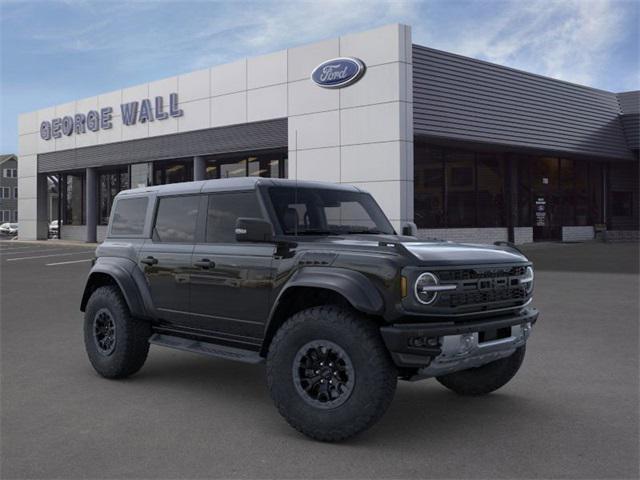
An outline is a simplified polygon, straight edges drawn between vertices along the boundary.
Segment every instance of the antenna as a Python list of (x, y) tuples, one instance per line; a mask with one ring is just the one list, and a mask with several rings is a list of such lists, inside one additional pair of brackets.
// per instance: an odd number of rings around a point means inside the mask
[[(298, 195), (298, 151), (297, 147), (298, 139), (298, 130), (295, 128), (294, 148), (295, 152), (295, 176), (294, 199), (294, 203), (296, 207), (296, 211), (297, 213)], [(296, 223), (294, 229), (294, 234), (297, 238), (298, 232), (298, 227), (297, 214), (296, 216)]]

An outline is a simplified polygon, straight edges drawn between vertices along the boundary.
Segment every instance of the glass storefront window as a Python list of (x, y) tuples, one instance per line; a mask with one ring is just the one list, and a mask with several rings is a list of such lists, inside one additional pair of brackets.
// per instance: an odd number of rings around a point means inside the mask
[(85, 198), (85, 178), (83, 174), (64, 174), (62, 177), (63, 185), (62, 189), (63, 197), (63, 225), (85, 225), (85, 214), (84, 210)]
[(588, 200), (589, 204), (590, 219), (595, 224), (601, 224), (605, 223), (603, 208), (604, 189), (603, 168), (603, 164), (600, 162), (590, 162), (589, 165), (588, 188), (589, 196)]
[[(416, 141), (414, 153), (414, 200), (415, 221), (419, 228), (507, 227), (509, 223), (507, 215), (513, 208), (514, 216), (514, 226), (530, 226), (543, 228), (550, 239), (559, 234), (561, 226), (585, 226), (603, 222), (603, 163), (594, 161), (512, 153), (478, 152), (459, 150)], [(514, 179), (511, 187), (508, 182), (509, 174)]]
[(504, 187), (504, 180), (505, 176), (504, 167), (504, 163), (499, 156), (491, 154), (478, 154), (477, 159), (477, 193), (478, 219), (477, 224), (488, 227), (496, 227), (506, 225), (506, 215)]
[(506, 226), (505, 163), (502, 154), (494, 153), (480, 153), (443, 148), (417, 143), (415, 148), (414, 163), (414, 199), (415, 222), (419, 228), (487, 227)]
[(584, 226), (596, 223), (596, 221), (591, 219), (589, 212), (588, 179), (589, 170), (588, 172), (589, 163), (585, 161), (576, 161), (574, 166), (575, 184), (575, 217), (574, 224), (578, 226)]
[(118, 169), (106, 172), (100, 172), (98, 175), (98, 225), (107, 225), (108, 223), (114, 198), (121, 190), (125, 190), (130, 188), (128, 167)]
[(238, 160), (232, 160), (228, 162), (220, 162), (218, 167), (220, 178), (226, 178), (243, 177), (247, 176), (247, 159), (242, 159)]
[(640, 222), (640, 198), (639, 200), (640, 192), (638, 187), (639, 167), (637, 162), (614, 162), (607, 164), (607, 180), (609, 187), (609, 192), (607, 202), (607, 217), (608, 228), (616, 230), (633, 230), (638, 229)]
[(206, 172), (205, 175), (207, 179), (215, 179), (254, 176), (273, 178), (282, 178), (286, 177), (286, 152), (276, 151), (278, 152), (265, 152), (260, 154), (227, 156), (212, 156), (207, 158)]
[(531, 166), (534, 159), (529, 156), (512, 156), (508, 161), (514, 162), (516, 170), (517, 194), (517, 220), (516, 225), (522, 227), (531, 226), (532, 222), (531, 218), (532, 206)]
[(187, 159), (154, 162), (153, 167), (153, 179), (154, 185), (159, 185), (193, 181), (193, 158)]
[(415, 222), (419, 228), (436, 228), (443, 227), (445, 219), (444, 212), (444, 172), (443, 157), (441, 149), (433, 148), (417, 144), (414, 161), (414, 199)]
[(561, 209), (561, 225), (575, 225), (576, 209), (576, 192), (574, 187), (575, 177), (575, 161), (571, 159), (563, 159), (565, 158), (559, 160), (560, 164), (560, 171), (559, 182)]
[(445, 152), (445, 181), (447, 224), (448, 227), (473, 227), (476, 223), (476, 184), (475, 157), (474, 153), (460, 152)]

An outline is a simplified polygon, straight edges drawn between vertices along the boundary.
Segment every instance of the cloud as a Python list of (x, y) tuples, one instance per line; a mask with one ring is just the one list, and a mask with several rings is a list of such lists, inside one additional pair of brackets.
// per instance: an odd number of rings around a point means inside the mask
[[(500, 13), (481, 21), (470, 17), (459, 26), (455, 35), (440, 37), (434, 36), (433, 32), (418, 28), (414, 41), (422, 37), (434, 47), (568, 81), (588, 85), (605, 83), (604, 77), (611, 74), (607, 67), (608, 59), (629, 33), (638, 39), (638, 16), (637, 3), (629, 1), (601, 0), (568, 0), (562, 1), (532, 0), (525, 2), (499, 3)], [(639, 69), (637, 56), (629, 59), (635, 72)]]

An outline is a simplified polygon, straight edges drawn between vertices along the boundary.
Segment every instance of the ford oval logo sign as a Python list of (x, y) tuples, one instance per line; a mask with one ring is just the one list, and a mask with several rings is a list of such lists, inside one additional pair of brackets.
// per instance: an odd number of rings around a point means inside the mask
[(352, 84), (359, 80), (365, 72), (365, 66), (363, 62), (357, 58), (345, 57), (340, 57), (324, 62), (316, 67), (311, 74), (312, 81), (318, 85), (325, 88), (341, 88)]

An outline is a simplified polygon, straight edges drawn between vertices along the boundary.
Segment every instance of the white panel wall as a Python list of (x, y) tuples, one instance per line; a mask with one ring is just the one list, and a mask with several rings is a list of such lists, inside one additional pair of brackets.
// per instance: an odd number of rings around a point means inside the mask
[[(418, 238), (426, 240), (431, 239), (439, 239), (463, 243), (490, 244), (497, 241), (508, 241), (508, 228), (496, 227), (494, 228), (458, 228), (436, 229), (422, 229), (418, 230)], [(524, 243), (519, 241), (516, 236), (516, 243)]]
[[(413, 218), (413, 144), (412, 121), (411, 33), (409, 27), (402, 25), (390, 25), (378, 29), (344, 36), (340, 38), (288, 49), (289, 178), (293, 178), (352, 183), (372, 193), (397, 228)], [(367, 67), (365, 75), (355, 84), (338, 90), (321, 89), (308, 78), (313, 68), (324, 61), (339, 56), (353, 56), (361, 59)]]
[[(28, 202), (29, 182), (36, 182), (36, 154), (82, 147), (285, 117), (289, 118), (289, 178), (355, 183), (375, 195), (396, 227), (413, 218), (413, 161), (411, 47), (411, 27), (396, 24), (289, 49), (106, 93), (20, 116), (19, 122), (21, 170), (30, 174), (19, 174), (25, 187), (22, 204), (27, 210), (19, 212), (24, 222), (35, 221), (37, 215)], [(113, 107), (113, 128), (47, 141), (39, 139), (39, 122), (60, 116), (97, 110), (104, 107)], [(367, 67), (366, 73), (356, 84), (337, 90), (324, 89), (310, 81), (311, 70), (322, 62), (340, 56), (359, 57)], [(168, 110), (168, 94), (177, 93), (184, 116), (129, 126), (122, 126), (120, 104), (126, 102), (163, 96)]]

